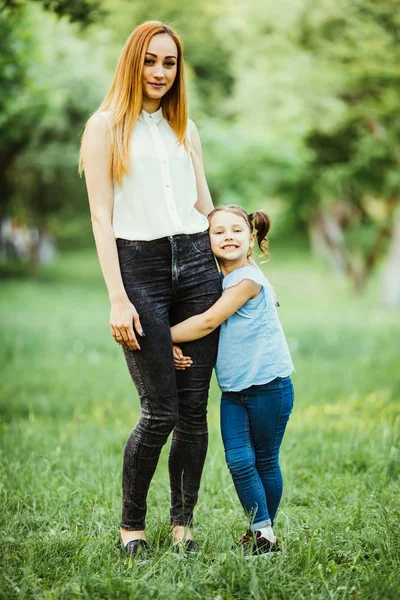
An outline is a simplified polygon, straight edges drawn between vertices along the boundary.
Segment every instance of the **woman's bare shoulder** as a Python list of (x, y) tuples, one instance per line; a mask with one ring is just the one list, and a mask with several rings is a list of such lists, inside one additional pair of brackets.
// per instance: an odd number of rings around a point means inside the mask
[(97, 112), (91, 115), (92, 116), (88, 119), (87, 126), (94, 131), (98, 131), (100, 132), (109, 130), (111, 126), (112, 120), (112, 113), (109, 111), (105, 111), (101, 112)]
[(196, 125), (192, 119), (188, 119), (189, 128), (191, 136), (192, 135), (197, 135), (198, 137), (198, 130)]
[(192, 145), (194, 150), (200, 155), (201, 155), (201, 142), (198, 130), (193, 120), (189, 119), (188, 121), (189, 129), (189, 139)]
[(110, 133), (111, 131), (109, 122), (102, 113), (95, 113), (88, 119), (83, 138), (83, 154), (86, 170), (88, 161), (93, 160), (98, 162), (104, 159), (107, 159), (110, 146)]

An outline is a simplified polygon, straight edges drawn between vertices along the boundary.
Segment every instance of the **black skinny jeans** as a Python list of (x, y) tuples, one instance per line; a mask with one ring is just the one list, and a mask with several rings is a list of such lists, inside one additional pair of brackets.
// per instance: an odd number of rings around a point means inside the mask
[(209, 384), (217, 353), (218, 330), (199, 340), (180, 345), (184, 353), (193, 359), (193, 365), (185, 371), (175, 371), (173, 360), (170, 326), (208, 309), (221, 296), (221, 283), (210, 246), (208, 232), (189, 235), (177, 235), (150, 241), (117, 240), (121, 272), (126, 292), (138, 311), (145, 337), (139, 339), (141, 351), (133, 351), (123, 348), (127, 364), (140, 398), (141, 417), (126, 443), (123, 467), (123, 505), (121, 527), (128, 530), (141, 530), (145, 528), (146, 504), (148, 489), (159, 459), (160, 450), (173, 430), (169, 459), (169, 470), (171, 490), (170, 524), (191, 526), (193, 509), (197, 501), (199, 486), (207, 450), (208, 436), (206, 415)]

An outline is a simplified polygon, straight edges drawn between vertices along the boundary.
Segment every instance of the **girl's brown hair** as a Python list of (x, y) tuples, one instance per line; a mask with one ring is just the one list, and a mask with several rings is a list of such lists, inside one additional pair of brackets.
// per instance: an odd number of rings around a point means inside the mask
[[(186, 132), (188, 117), (186, 90), (183, 56), (183, 44), (177, 33), (170, 27), (158, 21), (148, 21), (137, 27), (128, 38), (122, 50), (114, 75), (110, 89), (102, 103), (96, 112), (111, 111), (110, 142), (110, 176), (120, 184), (123, 176), (129, 172), (129, 162), (131, 135), (133, 128), (142, 109), (143, 97), (142, 81), (146, 50), (153, 35), (168, 34), (175, 42), (178, 49), (176, 78), (171, 88), (161, 100), (164, 115), (177, 137), (179, 142), (187, 148)], [(82, 145), (79, 163), (79, 172), (83, 174)]]
[(254, 232), (256, 233), (257, 241), (259, 247), (262, 253), (265, 257), (269, 258), (268, 249), (268, 240), (267, 235), (271, 226), (271, 221), (266, 212), (262, 210), (258, 210), (252, 213), (248, 214), (244, 209), (237, 205), (223, 205), (215, 208), (209, 213), (208, 217), (209, 223), (211, 223), (211, 219), (214, 214), (218, 212), (228, 212), (236, 214), (244, 219), (248, 226), (251, 234)]

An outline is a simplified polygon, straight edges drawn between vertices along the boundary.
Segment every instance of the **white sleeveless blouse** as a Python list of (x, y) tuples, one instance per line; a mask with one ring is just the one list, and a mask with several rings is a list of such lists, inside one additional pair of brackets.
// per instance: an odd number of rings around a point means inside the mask
[[(197, 195), (196, 180), (193, 164), (190, 155), (178, 141), (174, 132), (164, 117), (161, 108), (152, 115), (142, 110), (133, 129), (131, 143), (131, 163), (129, 173), (124, 177), (120, 186), (114, 181), (113, 229), (116, 238), (148, 241), (172, 235), (198, 233), (208, 229), (208, 219), (196, 210)], [(102, 116), (110, 123), (111, 112), (96, 113)]]

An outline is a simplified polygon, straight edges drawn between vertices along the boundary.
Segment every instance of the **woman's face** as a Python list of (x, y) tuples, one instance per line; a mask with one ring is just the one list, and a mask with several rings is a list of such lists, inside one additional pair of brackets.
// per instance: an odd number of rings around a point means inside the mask
[(209, 231), (211, 246), (213, 252), (217, 259), (226, 263), (232, 261), (246, 261), (249, 254), (249, 249), (253, 247), (254, 243), (254, 234), (250, 233), (248, 225), (244, 219), (235, 213), (221, 211), (217, 211), (211, 218)]
[(177, 72), (178, 50), (173, 38), (166, 34), (159, 34), (154, 36), (150, 41), (146, 52), (143, 73), (143, 93), (146, 98), (155, 100), (160, 99), (170, 90), (175, 80)]

